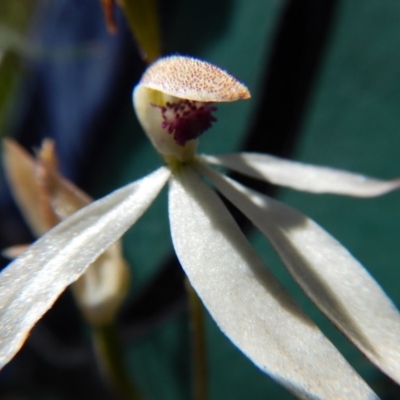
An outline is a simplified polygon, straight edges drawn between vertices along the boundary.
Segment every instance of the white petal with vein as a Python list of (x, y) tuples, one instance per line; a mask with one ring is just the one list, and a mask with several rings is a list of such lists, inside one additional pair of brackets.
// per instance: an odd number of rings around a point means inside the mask
[(400, 383), (400, 316), (398, 311), (378, 284), (358, 261), (338, 242), (317, 224), (299, 212), (277, 201), (250, 190), (204, 166), (200, 166), (201, 171), (211, 180), (218, 190), (240, 209), (261, 231), (271, 242), (293, 276), (307, 294), (316, 304), (355, 345), (374, 363), (393, 379)]
[(217, 156), (201, 156), (205, 161), (211, 164), (220, 165), (256, 179), (261, 179), (277, 185), (286, 186), (293, 189), (317, 193), (329, 193), (346, 195), (360, 197), (371, 197), (381, 195), (400, 187), (400, 179), (385, 181), (376, 179), (353, 173), (332, 168), (311, 165), (287, 160), (272, 156), (255, 153), (240, 153)]
[(341, 355), (312, 322), (299, 308), (274, 278), (251, 247), (216, 194), (208, 187), (192, 169), (186, 168), (178, 173), (171, 181), (169, 211), (173, 243), (179, 259), (192, 285), (223, 332), (260, 368), (300, 398), (315, 399), (371, 399), (377, 397), (347, 363)]
[(36, 242), (20, 257), (3, 270), (0, 275), (0, 369), (10, 360), (20, 348), (33, 325), (51, 306), (64, 289), (84, 272), (87, 266), (99, 256), (105, 249), (119, 238), (142, 214), (148, 208), (169, 178), (169, 170), (163, 167), (144, 178), (122, 188), (82, 209), (55, 227)]

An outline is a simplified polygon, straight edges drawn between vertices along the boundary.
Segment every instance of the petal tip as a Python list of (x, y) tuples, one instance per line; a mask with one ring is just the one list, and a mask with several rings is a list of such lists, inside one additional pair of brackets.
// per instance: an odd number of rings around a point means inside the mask
[(400, 178), (396, 178), (398, 179), (395, 179), (391, 182), (393, 183), (392, 187), (393, 189), (391, 190), (395, 190), (400, 188)]

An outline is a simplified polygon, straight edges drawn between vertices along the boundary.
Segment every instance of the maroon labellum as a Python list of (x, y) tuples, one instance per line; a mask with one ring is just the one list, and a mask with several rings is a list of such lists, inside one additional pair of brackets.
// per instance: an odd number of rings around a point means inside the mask
[(217, 110), (217, 108), (210, 105), (213, 103), (206, 103), (187, 100), (181, 100), (175, 103), (167, 102), (165, 106), (159, 107), (161, 110), (163, 119), (162, 128), (167, 130), (167, 132), (173, 135), (175, 142), (181, 146), (185, 145), (187, 141), (195, 139), (211, 127), (213, 122), (218, 120), (211, 114)]

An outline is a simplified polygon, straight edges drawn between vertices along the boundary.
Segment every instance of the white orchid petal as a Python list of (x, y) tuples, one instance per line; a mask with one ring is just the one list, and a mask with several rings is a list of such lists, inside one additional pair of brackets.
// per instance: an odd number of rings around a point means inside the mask
[(296, 280), (307, 294), (316, 304), (353, 343), (374, 363), (393, 379), (400, 384), (400, 315), (394, 305), (376, 282), (357, 260), (339, 243), (317, 224), (299, 212), (279, 202), (248, 189), (229, 179), (218, 174), (206, 166), (200, 166), (201, 171), (211, 180), (218, 190), (238, 207), (271, 242)]
[(143, 213), (150, 205), (169, 178), (169, 170), (163, 167), (144, 178), (122, 188), (82, 209), (55, 227), (35, 243), (19, 258), (2, 271), (0, 275), (0, 369), (10, 360), (20, 348), (30, 330), (36, 322), (51, 306), (64, 289), (84, 272), (87, 266), (97, 258), (103, 251), (120, 237)]
[(217, 156), (202, 156), (201, 158), (211, 164), (223, 166), (248, 176), (258, 179), (262, 179), (274, 184), (289, 187), (293, 189), (317, 193), (330, 193), (361, 197), (369, 197), (378, 196), (399, 188), (400, 186), (400, 179), (385, 181), (372, 178), (357, 174), (331, 168), (311, 165), (287, 160), (272, 156), (255, 153), (239, 153)]
[(200, 178), (191, 168), (187, 167), (177, 172), (171, 180), (169, 211), (173, 243), (179, 259), (192, 285), (223, 332), (260, 368), (300, 398), (315, 399), (336, 399), (340, 398), (363, 399), (377, 398), (376, 396), (314, 324), (298, 307), (270, 273), (249, 244), (219, 198)]

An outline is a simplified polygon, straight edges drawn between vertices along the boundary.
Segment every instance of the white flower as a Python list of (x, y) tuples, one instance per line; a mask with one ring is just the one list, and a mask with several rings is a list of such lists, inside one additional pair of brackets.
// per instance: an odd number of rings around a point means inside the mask
[(298, 397), (332, 399), (344, 398), (371, 399), (377, 397), (314, 324), (299, 308), (271, 274), (247, 241), (220, 199), (201, 177), (206, 177), (214, 186), (249, 218), (272, 243), (291, 273), (307, 294), (332, 321), (367, 357), (393, 379), (400, 383), (400, 317), (396, 308), (369, 274), (338, 242), (314, 222), (286, 205), (244, 187), (211, 168), (209, 164), (222, 166), (256, 178), (306, 191), (335, 193), (365, 197), (383, 194), (400, 186), (399, 180), (386, 182), (332, 169), (306, 165), (260, 154), (236, 154), (221, 156), (196, 156), (197, 137), (212, 125), (214, 105), (210, 103), (248, 98), (249, 94), (245, 87), (225, 72), (210, 64), (190, 58), (176, 56), (160, 59), (148, 69), (134, 92), (134, 105), (140, 121), (154, 146), (167, 164), (151, 174), (118, 190), (77, 212), (46, 234), (0, 274), (0, 365), (7, 363), (19, 349), (30, 329), (68, 285), (77, 279), (91, 262), (130, 228), (151, 204), (165, 184), (169, 181), (169, 215), (174, 248), (190, 282), (221, 329), (255, 364)]

